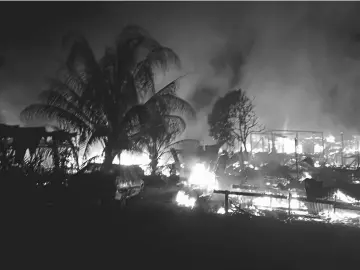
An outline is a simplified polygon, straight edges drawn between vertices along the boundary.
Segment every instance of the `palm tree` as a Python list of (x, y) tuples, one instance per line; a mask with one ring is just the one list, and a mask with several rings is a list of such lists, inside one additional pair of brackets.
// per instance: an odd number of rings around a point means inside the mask
[(184, 131), (186, 127), (186, 123), (182, 117), (177, 115), (166, 114), (166, 111), (161, 111), (152, 114), (152, 118), (148, 124), (149, 125), (145, 125), (143, 134), (137, 142), (139, 147), (143, 149), (149, 155), (151, 172), (152, 175), (155, 175), (157, 170), (159, 159), (165, 154), (170, 152), (170, 148), (179, 146), (187, 142), (194, 142), (194, 140), (185, 140), (175, 141), (178, 135), (181, 135)]
[[(155, 86), (155, 73), (161, 71), (166, 72), (171, 65), (179, 66), (179, 57), (170, 49), (162, 46), (144, 30), (137, 26), (127, 26), (122, 31), (116, 41), (115, 48), (106, 48), (104, 56), (97, 62), (87, 40), (81, 36), (71, 35), (65, 36), (63, 44), (70, 50), (65, 66), (62, 70), (62, 79), (50, 80), (50, 88), (40, 94), (40, 102), (29, 106), (22, 111), (21, 118), (27, 121), (35, 117), (44, 117), (57, 122), (80, 134), (79, 143), (84, 149), (84, 155), (88, 156), (91, 146), (99, 142), (104, 146), (104, 168), (111, 166), (113, 159), (124, 150), (132, 150), (135, 146), (135, 142), (142, 135), (143, 127), (149, 120), (154, 110), (166, 112), (170, 111), (185, 112), (195, 115), (191, 105), (176, 95), (180, 78), (173, 81), (157, 92)], [(144, 98), (148, 95), (152, 96), (144, 101)]]

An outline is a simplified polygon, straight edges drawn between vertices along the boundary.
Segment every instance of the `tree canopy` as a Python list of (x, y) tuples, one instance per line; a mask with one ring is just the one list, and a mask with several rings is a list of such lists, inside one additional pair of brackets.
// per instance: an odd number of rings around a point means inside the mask
[(212, 110), (208, 117), (208, 123), (210, 127), (209, 133), (216, 141), (226, 141), (227, 145), (234, 146), (236, 141), (240, 143), (247, 152), (246, 145), (247, 136), (252, 132), (257, 132), (263, 130), (263, 128), (259, 123), (258, 118), (255, 113), (253, 100), (248, 97), (245, 91), (239, 89), (228, 92), (224, 97), (218, 98), (214, 105)]
[(22, 118), (27, 121), (35, 117), (44, 117), (50, 120), (55, 120), (59, 123), (80, 134), (79, 142), (87, 155), (94, 144), (100, 142), (104, 147), (105, 159), (103, 163), (109, 167), (116, 155), (120, 154), (122, 150), (130, 150), (134, 148), (138, 139), (146, 132), (148, 132), (147, 123), (153, 123), (154, 114), (166, 117), (170, 112), (189, 113), (192, 117), (195, 113), (190, 104), (176, 95), (180, 78), (173, 81), (158, 91), (155, 86), (154, 77), (156, 72), (166, 72), (171, 66), (180, 67), (180, 61), (177, 55), (169, 48), (163, 46), (154, 39), (141, 27), (131, 25), (124, 28), (118, 37), (114, 46), (106, 49), (103, 57), (98, 62), (88, 42), (83, 36), (71, 34), (64, 37), (63, 44), (69, 51), (65, 64), (60, 73), (62, 77), (50, 80), (49, 89), (41, 93), (39, 102), (25, 108), (21, 114)]

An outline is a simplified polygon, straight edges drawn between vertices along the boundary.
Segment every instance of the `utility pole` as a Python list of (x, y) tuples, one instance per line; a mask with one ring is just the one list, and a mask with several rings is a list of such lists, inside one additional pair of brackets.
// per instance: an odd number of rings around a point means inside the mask
[(323, 156), (323, 161), (325, 164), (325, 145), (324, 138), (324, 134), (322, 131), (322, 142)]
[(359, 140), (358, 136), (356, 140), (357, 144), (357, 161), (358, 165), (357, 163), (357, 168), (359, 168), (360, 164), (360, 148), (359, 150), (360, 146), (359, 144)]
[(297, 180), (299, 180), (299, 173), (298, 158), (297, 150), (298, 148), (298, 132), (296, 132), (295, 143), (295, 156), (296, 166), (297, 176)]
[(341, 132), (341, 165), (344, 166), (344, 139), (343, 132)]
[(250, 151), (252, 157), (253, 151), (253, 144), (252, 133), (250, 133)]
[(272, 153), (276, 153), (275, 142), (275, 137), (273, 132), (271, 132), (271, 136), (272, 146)]

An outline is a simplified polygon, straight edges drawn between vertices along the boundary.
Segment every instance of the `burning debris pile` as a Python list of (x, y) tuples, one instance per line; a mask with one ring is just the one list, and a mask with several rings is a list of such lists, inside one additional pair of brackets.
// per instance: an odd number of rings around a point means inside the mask
[(218, 189), (218, 182), (214, 173), (213, 173), (202, 163), (196, 163), (191, 169), (190, 174), (187, 180), (181, 182), (182, 190), (179, 191), (176, 197), (176, 201), (179, 205), (194, 208), (199, 199), (203, 197), (211, 197), (213, 191)]
[(251, 190), (248, 186), (234, 188), (230, 191), (209, 190), (212, 185), (206, 186), (206, 190), (201, 190), (200, 186), (192, 190), (189, 183), (185, 188), (179, 191), (176, 197), (177, 204), (192, 209), (199, 206), (201, 197), (206, 197), (207, 207), (211, 211), (220, 214), (224, 214), (227, 212), (233, 214), (242, 214), (246, 213), (255, 216), (269, 216), (279, 218), (284, 217), (301, 220), (309, 220), (360, 226), (360, 200), (350, 196), (340, 189), (333, 190), (332, 193), (328, 194), (327, 200), (319, 199), (312, 200), (307, 197), (305, 192), (305, 196), (299, 195), (305, 191), (299, 189), (292, 189), (288, 191), (281, 190), (271, 187), (269, 187), (264, 190), (255, 189)]
[[(360, 226), (360, 186), (354, 182), (354, 171), (341, 170), (328, 166), (323, 162), (313, 160), (314, 155), (302, 155), (298, 154), (292, 157), (286, 153), (279, 153), (275, 151), (262, 158), (259, 152), (249, 156), (247, 160), (228, 158), (224, 170), (219, 172), (219, 164), (211, 169), (203, 163), (196, 163), (189, 169), (190, 173), (182, 184), (182, 189), (177, 193), (176, 201), (178, 205), (193, 209), (197, 207), (220, 214), (229, 213), (233, 214), (246, 213), (252, 216), (270, 216), (279, 218), (284, 217), (299, 220), (308, 220)], [(320, 151), (325, 150), (318, 147), (313, 147)], [(204, 209), (204, 200), (206, 205)]]
[(247, 148), (251, 149), (251, 153), (255, 155), (264, 158), (264, 153), (277, 153), (279, 158), (281, 157), (285, 163), (293, 159), (300, 159), (305, 156), (310, 157), (314, 160), (313, 166), (320, 167), (321, 165), (329, 167), (340, 167), (359, 168), (360, 162), (360, 136), (355, 135), (350, 137), (345, 137), (343, 133), (336, 137), (331, 135), (324, 137), (323, 132), (307, 131), (297, 131), (275, 130), (264, 132), (251, 134)]

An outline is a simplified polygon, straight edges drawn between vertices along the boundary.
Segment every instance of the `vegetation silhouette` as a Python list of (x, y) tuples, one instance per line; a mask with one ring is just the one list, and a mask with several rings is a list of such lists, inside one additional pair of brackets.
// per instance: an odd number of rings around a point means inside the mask
[(176, 95), (180, 78), (173, 81), (158, 91), (155, 88), (155, 80), (156, 72), (166, 72), (171, 65), (179, 66), (179, 58), (171, 49), (164, 47), (155, 40), (143, 29), (137, 26), (127, 26), (121, 32), (113, 48), (107, 48), (101, 60), (97, 62), (88, 42), (84, 37), (72, 34), (64, 37), (64, 46), (70, 48), (66, 64), (61, 73), (61, 78), (51, 80), (50, 89), (41, 93), (39, 103), (31, 105), (24, 109), (21, 114), (22, 118), (26, 121), (41, 117), (56, 121), (71, 130), (78, 132), (80, 136), (79, 145), (84, 148), (84, 156), (88, 155), (91, 147), (96, 143), (101, 143), (104, 147), (104, 169), (109, 168), (115, 156), (120, 154), (124, 150), (135, 150), (138, 139), (153, 130), (153, 126), (167, 126), (169, 122), (176, 125), (184, 125), (181, 117), (168, 115), (174, 111), (194, 115), (195, 113), (190, 104)]
[(246, 141), (251, 132), (259, 132), (263, 130), (263, 126), (259, 123), (258, 118), (255, 113), (253, 100), (248, 97), (246, 92), (241, 89), (228, 92), (224, 97), (218, 98), (214, 105), (212, 110), (208, 117), (208, 123), (210, 127), (210, 134), (216, 141), (224, 141), (232, 147), (237, 140), (240, 144), (240, 148), (247, 152)]
[[(134, 25), (125, 27), (118, 36), (113, 47), (106, 48), (103, 57), (97, 61), (88, 41), (81, 35), (70, 33), (63, 38), (63, 48), (68, 51), (65, 63), (60, 69), (57, 77), (48, 79), (49, 85), (48, 89), (40, 93), (38, 102), (27, 106), (21, 113), (21, 120), (28, 124), (31, 120), (46, 119), (58, 132), (63, 131), (78, 134), (74, 141), (69, 142), (68, 148), (60, 148), (56, 139), (50, 141), (46, 149), (37, 150), (37, 155), (31, 155), (21, 167), (7, 172), (8, 176), (15, 174), (22, 179), (35, 178), (31, 181), (36, 186), (40, 186), (54, 197), (59, 197), (55, 193), (65, 187), (72, 200), (77, 196), (83, 199), (87, 196), (91, 202), (100, 199), (103, 203), (115, 193), (113, 176), (107, 174), (116, 155), (120, 156), (123, 150), (142, 151), (144, 147), (152, 161), (150, 165), (155, 176), (159, 159), (168, 147), (175, 145), (174, 141), (186, 128), (185, 117), (195, 118), (195, 111), (189, 103), (176, 95), (183, 75), (157, 90), (156, 77), (161, 73), (165, 74), (171, 67), (180, 68), (180, 61), (175, 52), (159, 43), (142, 28)], [(75, 169), (80, 170), (79, 157), (82, 152), (84, 159), (88, 159), (92, 146), (100, 142), (104, 147), (103, 151), (104, 155), (103, 170), (90, 175), (69, 176), (67, 165), (70, 152), (74, 153)], [(53, 161), (51, 172), (44, 172), (41, 164), (51, 156)], [(86, 195), (81, 195), (80, 189), (86, 185)], [(13, 158), (10, 154), (6, 159), (12, 162)], [(49, 181), (42, 179), (50, 176)]]

